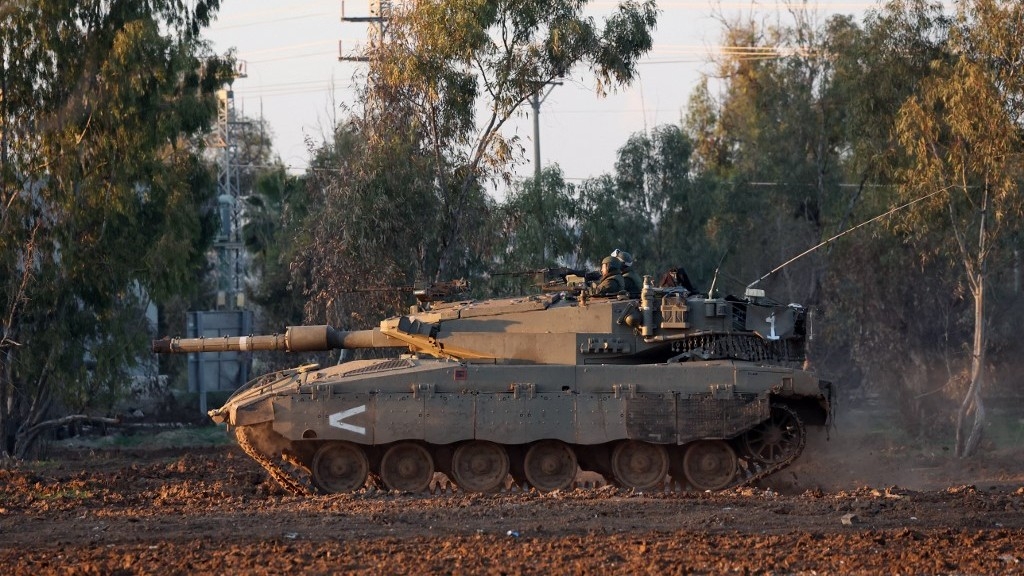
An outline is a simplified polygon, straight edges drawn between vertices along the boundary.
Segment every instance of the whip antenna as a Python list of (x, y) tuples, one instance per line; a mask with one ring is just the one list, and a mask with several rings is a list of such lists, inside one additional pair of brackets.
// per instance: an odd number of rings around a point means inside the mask
[(951, 187), (945, 187), (895, 207), (886, 212), (850, 228), (827, 239), (791, 258), (763, 275), (753, 282), (749, 284), (746, 288), (751, 288), (764, 279), (804, 256), (863, 226), (890, 215), (895, 212), (936, 195), (949, 189)]

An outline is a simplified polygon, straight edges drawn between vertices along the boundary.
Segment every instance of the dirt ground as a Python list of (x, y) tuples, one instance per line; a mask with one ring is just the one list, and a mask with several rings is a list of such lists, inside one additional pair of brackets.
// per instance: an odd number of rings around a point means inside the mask
[(42, 461), (20, 463), (0, 470), (0, 574), (197, 574), (201, 573), (514, 574), (1024, 574), (1024, 449), (988, 453), (964, 462), (939, 449), (934, 453), (867, 438), (836, 435), (829, 441), (815, 436), (800, 461), (767, 484), (716, 493), (637, 493), (608, 487), (582, 488), (550, 494), (532, 492), (483, 495), (452, 493), (415, 496), (371, 490), (354, 494), (303, 498), (283, 495), (235, 445), (182, 448), (64, 448)]

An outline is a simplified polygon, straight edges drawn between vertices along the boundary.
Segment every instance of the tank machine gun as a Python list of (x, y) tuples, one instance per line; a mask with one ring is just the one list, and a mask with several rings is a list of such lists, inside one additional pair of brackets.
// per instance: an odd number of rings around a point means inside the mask
[(534, 286), (547, 293), (560, 292), (578, 292), (585, 287), (586, 282), (590, 282), (598, 280), (600, 276), (600, 271), (590, 272), (562, 266), (507, 272), (492, 272), (490, 276), (499, 277), (526, 277), (531, 278)]
[(670, 478), (698, 490), (715, 490), (763, 479), (793, 462), (805, 448), (806, 426), (827, 426), (833, 393), (831, 384), (795, 366), (802, 360), (808, 317), (801, 306), (776, 304), (754, 289), (744, 298), (709, 298), (678, 288), (656, 288), (648, 276), (639, 299), (586, 297), (558, 291), (518, 298), (419, 304), (409, 314), (386, 319), (373, 329), (344, 331), (325, 326), (296, 326), (279, 335), (155, 340), (152, 350), (162, 353), (279, 350), (295, 352), (390, 347), (405, 353), (396, 358), (356, 361), (324, 368), (312, 364), (256, 378), (209, 416), (235, 430), (240, 445), (291, 493), (307, 493), (311, 486), (328, 493), (357, 490), (374, 474), (390, 489), (415, 492), (427, 489), (436, 471), (445, 472), (462, 490), (486, 492), (500, 489), (509, 473), (515, 482), (546, 491), (569, 487), (580, 469), (596, 471), (617, 485), (646, 490)]

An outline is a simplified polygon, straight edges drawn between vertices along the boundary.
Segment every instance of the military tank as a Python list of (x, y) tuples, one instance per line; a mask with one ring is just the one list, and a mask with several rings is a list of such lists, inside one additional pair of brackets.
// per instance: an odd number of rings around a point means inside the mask
[(804, 356), (809, 314), (800, 305), (772, 302), (759, 290), (748, 290), (744, 297), (713, 298), (678, 287), (658, 287), (646, 276), (640, 296), (588, 297), (585, 292), (566, 290), (513, 298), (419, 303), (406, 314), (384, 320), (374, 329), (345, 331), (325, 326), (293, 326), (280, 335), (154, 340), (152, 350), (162, 353), (281, 350), (299, 352), (373, 348), (397, 349), (390, 358), (352, 361), (325, 367), (313, 364), (256, 377), (209, 415), (235, 432), (239, 445), (288, 491), (297, 494), (351, 492), (378, 481), (391, 491), (426, 492), (441, 471), (463, 492), (492, 492), (515, 486), (547, 492), (571, 487), (579, 471), (594, 471), (616, 486), (644, 490), (670, 485), (690, 490), (719, 490), (755, 482), (789, 466), (804, 450), (808, 426), (828, 426), (833, 398), (832, 384), (798, 367)]

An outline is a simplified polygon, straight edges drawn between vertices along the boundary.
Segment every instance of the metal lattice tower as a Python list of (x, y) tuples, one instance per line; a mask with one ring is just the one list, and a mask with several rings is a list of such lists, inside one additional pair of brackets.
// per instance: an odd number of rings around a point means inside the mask
[[(238, 137), (239, 127), (247, 124), (236, 119), (233, 91), (230, 84), (217, 92), (217, 122), (214, 133), (208, 138), (208, 146), (217, 153), (218, 189), (217, 199), (221, 225), (214, 242), (217, 263), (215, 272), (217, 291), (216, 305), (214, 310), (188, 312), (187, 332), (194, 337), (207, 337), (238, 336), (252, 333), (253, 311), (245, 309), (244, 278), (247, 271), (247, 260), (244, 253), (241, 231), (244, 215), (242, 211), (244, 198), (250, 191), (241, 186), (240, 172), (243, 168)], [(248, 380), (251, 366), (251, 358), (248, 354), (235, 353), (206, 358), (190, 353), (188, 366), (189, 392), (198, 392), (200, 413), (205, 414), (207, 410), (207, 391), (235, 390)], [(245, 61), (239, 61), (233, 78), (247, 77)]]
[[(217, 309), (241, 309), (244, 305), (243, 279), (245, 274), (245, 265), (242, 251), (241, 228), (243, 192), (240, 187), (238, 147), (234, 141), (233, 128), (241, 123), (236, 121), (233, 90), (230, 86), (217, 92), (217, 126), (210, 142), (211, 147), (220, 151), (217, 159), (218, 173), (218, 192), (217, 199), (221, 225), (214, 244), (217, 255)], [(245, 63), (241, 61), (235, 73), (235, 78), (246, 78)]]

